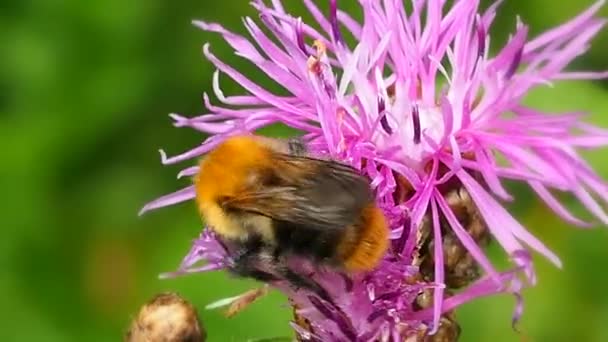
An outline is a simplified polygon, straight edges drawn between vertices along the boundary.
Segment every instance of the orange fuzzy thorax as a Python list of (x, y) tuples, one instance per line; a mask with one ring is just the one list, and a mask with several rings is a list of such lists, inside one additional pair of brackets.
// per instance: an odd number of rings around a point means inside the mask
[(344, 261), (344, 267), (347, 271), (356, 272), (368, 271), (374, 269), (378, 264), (385, 254), (389, 243), (389, 231), (385, 217), (381, 210), (374, 205), (370, 205), (363, 210), (362, 215), (362, 221), (359, 227), (360, 231), (358, 237)]
[(263, 167), (269, 163), (271, 151), (254, 137), (240, 136), (228, 139), (204, 157), (199, 164), (200, 169), (194, 180), (198, 208), (208, 224), (219, 234), (231, 238), (243, 238), (247, 235), (237, 223), (233, 222), (219, 206), (217, 201), (223, 198), (235, 196), (242, 190), (251, 174), (251, 170)]

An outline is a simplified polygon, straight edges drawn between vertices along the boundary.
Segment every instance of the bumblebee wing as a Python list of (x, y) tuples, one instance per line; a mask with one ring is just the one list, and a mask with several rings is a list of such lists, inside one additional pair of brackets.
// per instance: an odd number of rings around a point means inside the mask
[(264, 172), (272, 173), (271, 177), (264, 177), (268, 180), (252, 186), (238, 195), (230, 198), (223, 202), (223, 206), (228, 210), (238, 210), (252, 212), (269, 217), (273, 219), (320, 230), (335, 229), (342, 229), (356, 222), (363, 208), (373, 199), (368, 180), (351, 168), (333, 161), (321, 160), (297, 156), (283, 156), (272, 169)]

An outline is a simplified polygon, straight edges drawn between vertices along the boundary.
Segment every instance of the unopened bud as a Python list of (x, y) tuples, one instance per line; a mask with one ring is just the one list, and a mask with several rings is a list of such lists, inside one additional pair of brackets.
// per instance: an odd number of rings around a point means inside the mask
[(206, 332), (201, 324), (196, 310), (191, 304), (174, 293), (163, 293), (158, 295), (142, 307), (137, 316), (133, 321), (130, 328), (125, 337), (125, 342), (204, 342), (206, 339)]

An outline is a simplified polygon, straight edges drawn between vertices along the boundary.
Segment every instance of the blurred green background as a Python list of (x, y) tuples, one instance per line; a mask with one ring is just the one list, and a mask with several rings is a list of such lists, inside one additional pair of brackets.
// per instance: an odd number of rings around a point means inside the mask
[[(2, 213), (2, 236), (0, 246), (1, 341), (119, 341), (137, 307), (159, 291), (178, 291), (199, 307), (211, 341), (244, 341), (251, 338), (287, 335), (290, 311), (278, 293), (264, 299), (238, 317), (225, 320), (218, 311), (204, 311), (203, 306), (218, 298), (234, 295), (252, 285), (248, 282), (232, 279), (222, 273), (194, 275), (170, 280), (158, 280), (158, 273), (175, 269), (201, 228), (192, 203), (172, 207), (138, 218), (136, 213), (145, 202), (186, 184), (174, 178), (180, 167), (161, 167), (156, 149), (163, 147), (172, 155), (199, 143), (204, 138), (192, 130), (172, 128), (167, 113), (176, 112), (191, 115), (204, 112), (200, 94), (210, 90), (212, 66), (201, 57), (202, 43), (211, 40), (214, 53), (230, 61), (240, 63), (215, 35), (205, 33), (189, 25), (192, 18), (220, 22), (234, 31), (245, 32), (240, 23), (242, 15), (257, 16), (245, 1), (162, 1), (154, 0), (56, 1), (25, 0), (3, 2), (0, 12), (0, 118)], [(537, 234), (564, 259), (564, 270), (558, 270), (539, 258), (537, 265), (540, 282), (536, 288), (526, 291), (526, 308), (519, 336), (509, 327), (514, 300), (508, 296), (480, 300), (464, 306), (458, 313), (463, 326), (463, 341), (608, 341), (608, 271), (608, 235), (605, 229), (577, 230), (559, 222), (523, 188), (514, 187), (518, 200), (512, 210)], [(513, 0), (503, 5), (495, 27), (494, 47), (512, 31), (518, 13), (535, 34), (556, 24), (589, 5), (591, 1)], [(583, 109), (592, 112), (591, 121), (608, 127), (608, 91), (606, 82), (572, 82), (534, 92), (528, 101), (544, 108), (559, 110)], [(604, 32), (595, 41), (592, 50), (572, 66), (579, 69), (606, 69), (608, 65), (608, 35)], [(606, 150), (587, 154), (602, 174), (608, 177), (608, 155)], [(288, 1), (295, 13), (304, 13), (298, 1)], [(341, 1), (345, 8), (357, 9), (352, 1)], [(236, 64), (251, 74), (255, 71), (250, 65)], [(225, 91), (238, 91), (236, 86), (226, 82)], [(497, 259), (504, 258), (497, 248), (493, 248)]]

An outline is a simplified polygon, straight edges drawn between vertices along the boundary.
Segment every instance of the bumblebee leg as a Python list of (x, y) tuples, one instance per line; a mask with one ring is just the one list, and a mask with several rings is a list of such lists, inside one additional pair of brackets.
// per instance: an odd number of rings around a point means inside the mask
[(242, 277), (251, 278), (263, 282), (279, 281), (281, 279), (269, 272), (264, 271), (259, 268), (259, 266), (264, 260), (269, 258), (264, 250), (263, 244), (256, 240), (252, 240), (243, 245), (241, 249), (235, 252), (235, 256), (233, 256), (233, 265), (228, 268), (230, 272)]
[(326, 290), (324, 289), (309, 276), (303, 276), (290, 269), (280, 250), (276, 250), (272, 253), (273, 257), (273, 272), (288, 282), (297, 291), (301, 289), (304, 289), (312, 292), (325, 301), (331, 302), (331, 298)]
[(280, 271), (285, 278), (289, 282), (298, 289), (301, 288), (308, 290), (312, 292), (322, 299), (328, 302), (332, 302), (331, 297), (327, 291), (317, 283), (313, 280), (302, 276), (291, 270), (287, 268)]
[(303, 288), (312, 292), (325, 301), (331, 302), (331, 298), (326, 290), (314, 281), (308, 277), (303, 276), (290, 269), (283, 254), (282, 250), (265, 245), (260, 239), (254, 238), (245, 242), (233, 255), (233, 264), (229, 267), (229, 271), (239, 276), (254, 279), (263, 282), (274, 282), (284, 280), (297, 289)]
[(284, 280), (297, 289), (305, 289), (312, 292), (325, 301), (331, 302), (331, 298), (327, 291), (314, 281), (306, 277), (302, 276), (290, 269), (283, 263), (279, 261), (274, 261), (273, 263), (265, 265), (269, 272), (258, 269), (258, 265), (268, 259), (268, 255), (263, 251), (259, 251), (253, 252), (249, 250), (234, 259), (234, 264), (228, 269), (233, 273), (239, 276), (254, 279), (263, 282), (274, 282)]
[(250, 265), (239, 264), (229, 268), (231, 272), (239, 276), (247, 278), (251, 278), (255, 280), (267, 283), (270, 282), (279, 281), (280, 279), (274, 275), (270, 273), (260, 270), (254, 267), (250, 267)]

